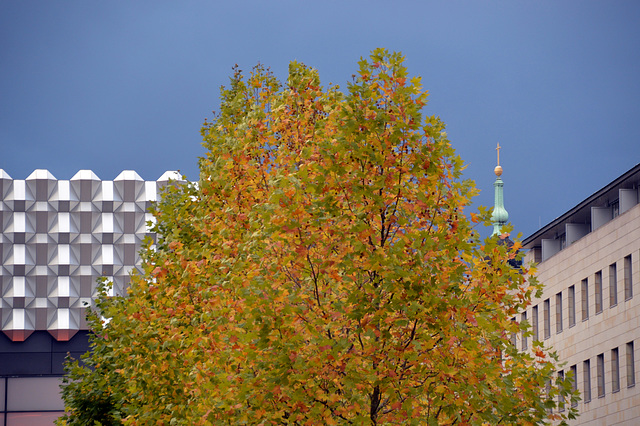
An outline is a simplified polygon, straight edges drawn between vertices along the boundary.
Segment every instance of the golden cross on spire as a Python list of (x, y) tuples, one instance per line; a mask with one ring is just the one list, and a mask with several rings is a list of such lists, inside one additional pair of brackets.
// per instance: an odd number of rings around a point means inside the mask
[(498, 177), (501, 176), (503, 170), (501, 166), (500, 165), (500, 150), (501, 148), (498, 142), (497, 146), (496, 151), (497, 149), (497, 165), (494, 170), (494, 172)]

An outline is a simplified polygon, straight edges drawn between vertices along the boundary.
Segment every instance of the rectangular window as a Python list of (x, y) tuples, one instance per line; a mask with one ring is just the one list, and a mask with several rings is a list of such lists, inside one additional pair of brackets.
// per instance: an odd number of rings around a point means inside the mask
[(612, 392), (618, 392), (620, 389), (619, 363), (619, 357), (618, 348), (614, 348), (611, 352), (611, 363), (612, 385)]
[(598, 271), (595, 275), (594, 285), (595, 289), (595, 310), (596, 314), (602, 313), (603, 307), (602, 284), (602, 271)]
[(605, 383), (604, 360), (604, 354), (599, 354), (597, 357), (597, 393), (599, 398), (604, 397), (605, 395)]
[(626, 359), (627, 381), (627, 387), (631, 387), (635, 385), (635, 366), (634, 347), (634, 343), (629, 341), (626, 345)]
[[(515, 347), (516, 347), (517, 341), (517, 335), (515, 331), (511, 333), (510, 338), (511, 344)], [(511, 319), (511, 321), (514, 325), (516, 323), (516, 319), (515, 317)]]
[(617, 272), (616, 263), (614, 263), (609, 266), (609, 287), (610, 307), (617, 305)]
[(588, 291), (588, 281), (586, 278), (582, 280), (581, 285), (581, 291), (582, 313), (582, 320), (584, 321), (588, 319), (589, 318)]
[(575, 325), (575, 285), (574, 287), (573, 285), (569, 287), (568, 292), (568, 313), (569, 327), (571, 327)]
[[(528, 338), (523, 330), (522, 335), (522, 349), (523, 351), (528, 349)], [(521, 314), (521, 322), (526, 323), (527, 319), (527, 315), (526, 311)]]
[[(547, 378), (545, 381), (545, 397), (548, 399), (550, 399), (551, 395), (551, 385), (552, 383), (551, 378)], [(552, 412), (551, 408), (549, 408), (548, 407), (547, 412), (550, 413)]]
[(585, 360), (583, 363), (583, 398), (585, 403), (591, 402), (591, 385), (590, 364), (590, 360)]
[[(564, 411), (565, 405), (565, 401), (563, 396), (559, 393), (558, 396), (558, 408), (560, 412)], [(559, 370), (557, 376), (557, 384), (559, 388), (564, 380), (564, 370)]]
[(632, 260), (631, 255), (624, 257), (624, 280), (625, 300), (631, 299), (633, 297), (632, 278)]
[(64, 404), (60, 397), (60, 385), (63, 378), (53, 377), (13, 377), (7, 378), (6, 407), (6, 411), (20, 411), (24, 412), (33, 411), (62, 411), (64, 408)]
[[(572, 386), (572, 391), (577, 391), (577, 365), (574, 365), (570, 367)], [(576, 407), (578, 405), (578, 401), (576, 401), (578, 400), (572, 401), (571, 405), (572, 407)]]
[(550, 322), (550, 301), (551, 300), (547, 299), (544, 301), (543, 308), (543, 312), (544, 334), (544, 339), (546, 339), (550, 338), (550, 329), (551, 331)]
[(538, 305), (537, 305), (532, 308), (532, 324), (533, 340), (535, 341), (539, 341), (539, 330), (538, 309)]
[(563, 328), (562, 301), (562, 294), (561, 292), (556, 294), (556, 333), (558, 333), (562, 332)]

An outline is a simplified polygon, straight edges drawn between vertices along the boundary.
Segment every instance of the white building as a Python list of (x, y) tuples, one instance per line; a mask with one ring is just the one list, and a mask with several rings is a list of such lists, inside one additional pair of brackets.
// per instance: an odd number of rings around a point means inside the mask
[(65, 357), (68, 353), (77, 358), (88, 349), (87, 329), (84, 308), (96, 295), (97, 278), (104, 275), (112, 281), (114, 292), (123, 294), (128, 283), (130, 270), (140, 267), (139, 251), (145, 237), (150, 236), (145, 223), (153, 218), (147, 211), (151, 202), (156, 201), (159, 189), (171, 179), (181, 179), (177, 172), (167, 172), (156, 181), (145, 181), (134, 171), (124, 171), (112, 181), (102, 181), (90, 170), (80, 171), (69, 180), (58, 180), (46, 170), (37, 170), (24, 180), (14, 180), (0, 168), (0, 346), (0, 426), (35, 426), (48, 424), (61, 415), (64, 408), (59, 387)]
[[(583, 399), (578, 404), (580, 417), (571, 424), (580, 425), (640, 425), (640, 382), (638, 364), (640, 340), (640, 168), (639, 164), (524, 240), (522, 245), (528, 250), (524, 262), (538, 261), (537, 279), (545, 285), (544, 292), (521, 317), (532, 323), (534, 339), (542, 341), (556, 350), (561, 361), (566, 363), (562, 374), (572, 370)], [(518, 343), (525, 350), (530, 340), (520, 336)]]

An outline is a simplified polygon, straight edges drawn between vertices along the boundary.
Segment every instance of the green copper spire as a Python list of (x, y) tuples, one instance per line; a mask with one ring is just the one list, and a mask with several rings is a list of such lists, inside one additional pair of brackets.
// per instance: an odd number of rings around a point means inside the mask
[(491, 221), (494, 229), (492, 235), (499, 235), (501, 232), (501, 227), (507, 223), (508, 217), (508, 213), (504, 207), (503, 188), (504, 184), (501, 178), (502, 168), (500, 165), (500, 159), (499, 155), (501, 146), (498, 144), (496, 149), (497, 151), (497, 161), (498, 165), (495, 167), (494, 172), (497, 177), (494, 183), (495, 192), (495, 196), (493, 213), (491, 217)]

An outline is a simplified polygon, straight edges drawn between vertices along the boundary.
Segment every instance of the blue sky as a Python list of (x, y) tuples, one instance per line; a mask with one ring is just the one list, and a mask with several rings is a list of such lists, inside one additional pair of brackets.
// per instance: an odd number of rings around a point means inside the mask
[(295, 59), (318, 69), (325, 85), (331, 82), (344, 86), (358, 68), (356, 62), (377, 46), (403, 52), (411, 75), (420, 75), (431, 97), (424, 113), (438, 115), (447, 123), (450, 140), (468, 166), (464, 177), (474, 179), (482, 192), (476, 203), (492, 205), (496, 142), (502, 145), (506, 206), (515, 229), (527, 236), (640, 162), (640, 2), (634, 1), (366, 1), (120, 1), (22, 1), (0, 1), (0, 167), (16, 179), (25, 179), (34, 169), (46, 168), (60, 179), (69, 179), (80, 169), (92, 169), (101, 179), (112, 180), (124, 169), (134, 169), (146, 180), (155, 180), (166, 170), (178, 169), (192, 179), (197, 179), (197, 157), (203, 153), (199, 131), (203, 120), (218, 108), (218, 88), (227, 82), (234, 63), (246, 71), (259, 62), (269, 66), (283, 79), (289, 62)]

